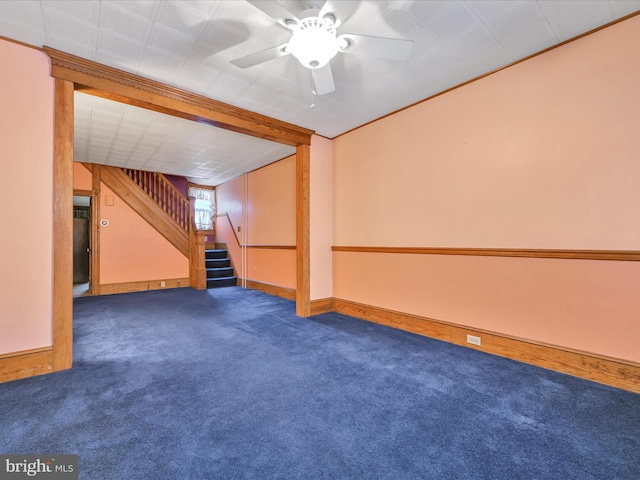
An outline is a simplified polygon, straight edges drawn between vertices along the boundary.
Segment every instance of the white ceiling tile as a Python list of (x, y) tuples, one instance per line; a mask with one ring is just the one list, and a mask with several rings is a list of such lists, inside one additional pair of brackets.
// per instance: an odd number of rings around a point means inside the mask
[(151, 19), (137, 14), (123, 8), (117, 4), (111, 3), (105, 3), (102, 8), (101, 13), (101, 20), (103, 28), (141, 42), (146, 40), (151, 27)]
[(147, 47), (140, 62), (140, 75), (146, 76), (153, 79), (161, 80), (171, 85), (173, 84), (176, 76), (182, 66), (183, 58), (153, 47)]
[(476, 16), (468, 10), (464, 3), (456, 2), (431, 20), (424, 24), (424, 27), (438, 39), (442, 41), (457, 37), (461, 34), (471, 29), (480, 25), (480, 22)]
[(107, 30), (103, 30), (100, 35), (99, 46), (100, 53), (106, 53), (108, 56), (116, 58), (128, 58), (131, 63), (137, 65), (145, 47), (143, 43), (131, 40), (132, 39), (115, 32)]
[(452, 7), (452, 0), (435, 0), (431, 1), (417, 0), (409, 0), (402, 2), (397, 2), (418, 24), (423, 25), (429, 22), (439, 15), (443, 13), (447, 10)]
[(226, 71), (224, 75), (219, 76), (214, 82), (212, 86), (208, 89), (207, 94), (213, 98), (232, 103), (246, 90), (251, 86), (252, 81), (246, 78), (239, 70), (231, 67), (231, 71)]
[[(43, 9), (45, 28), (48, 37), (54, 35), (60, 38), (67, 38), (74, 43), (87, 45), (95, 47), (97, 42), (98, 28), (96, 24), (80, 20), (76, 17), (73, 17), (54, 9), (48, 8), (49, 3), (45, 3)], [(73, 35), (68, 34), (73, 31)]]
[(200, 94), (204, 94), (218, 77), (220, 73), (218, 70), (208, 68), (193, 62), (192, 62), (185, 65), (182, 69), (176, 80), (176, 83), (181, 85), (184, 89)]
[(473, 1), (466, 0), (466, 5), (479, 14), (482, 19), (488, 19), (501, 14), (513, 8), (521, 8), (525, 4), (529, 4), (535, 6), (535, 1), (529, 0), (511, 0), (507, 1), (501, 0), (471, 0)]
[(39, 47), (46, 44), (44, 33), (42, 29), (32, 28), (13, 21), (9, 19), (0, 17), (0, 35), (9, 38), (31, 45)]
[(609, 22), (613, 20), (613, 16), (609, 7), (608, 2), (601, 2), (586, 0), (539, 0), (538, 3), (546, 15), (549, 23), (556, 34), (560, 41), (565, 40)]
[(129, 0), (115, 0), (105, 1), (103, 0), (102, 4), (113, 4), (120, 8), (127, 10), (141, 16), (149, 18), (153, 18), (155, 12), (159, 6), (159, 2), (152, 0), (137, 0), (133, 1)]
[(44, 8), (51, 11), (55, 10), (62, 13), (67, 16), (98, 27), (99, 10), (99, 2), (88, 0), (45, 0), (47, 1), (41, 2)]
[[(417, 28), (419, 24), (404, 12), (396, 9), (390, 9), (375, 17), (362, 26), (357, 32), (348, 31), (351, 33), (364, 34), (374, 36), (379, 36), (395, 38), (406, 38), (405, 34)], [(346, 28), (340, 30), (347, 32)]]
[(152, 28), (148, 43), (148, 45), (164, 51), (176, 56), (184, 57), (189, 53), (195, 42), (194, 38), (189, 36), (184, 35), (172, 29), (160, 24), (156, 24)]
[(209, 16), (183, 2), (168, 2), (161, 2), (161, 10), (158, 14), (157, 18), (157, 22), (162, 24), (176, 31), (196, 39), (200, 34), (202, 30), (207, 24), (209, 20)]
[(46, 45), (47, 46), (90, 60), (95, 60), (96, 54), (96, 49), (93, 45), (74, 42), (65, 36), (51, 34), (47, 36)]
[(244, 42), (250, 37), (250, 30), (242, 31), (231, 26), (222, 20), (212, 20), (208, 22), (199, 38), (199, 42), (207, 45), (208, 49), (212, 55), (221, 52), (232, 50), (236, 47)]
[(610, 5), (615, 17), (617, 18), (625, 16), (629, 14), (634, 13), (640, 11), (640, 0), (611, 0)]
[(456, 36), (452, 36), (442, 41), (443, 45), (449, 49), (453, 53), (460, 58), (464, 59), (474, 57), (476, 51), (487, 48), (496, 43), (496, 39), (487, 29), (484, 25), (479, 24), (463, 32)]
[[(500, 36), (516, 34), (523, 29), (529, 29), (534, 28), (547, 30), (553, 35), (545, 21), (544, 16), (537, 3), (529, 1), (522, 1), (520, 2), (501, 2), (508, 4), (509, 7), (490, 15), (485, 15), (481, 17), (483, 23), (489, 27), (491, 31)], [(477, 9), (479, 2), (471, 4), (472, 8)]]
[(37, 0), (12, 0), (8, 1), (0, 1), (0, 18), (8, 22), (14, 23), (16, 22), (26, 26), (31, 26), (31, 28), (42, 28), (42, 19), (40, 5)]
[(199, 11), (204, 14), (209, 15), (214, 11), (215, 11), (218, 6), (223, 0), (180, 0), (186, 4), (190, 7), (194, 9)]

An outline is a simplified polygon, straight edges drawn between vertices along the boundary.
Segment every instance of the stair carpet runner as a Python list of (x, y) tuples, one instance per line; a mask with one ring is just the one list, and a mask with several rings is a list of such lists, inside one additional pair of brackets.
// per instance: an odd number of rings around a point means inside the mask
[(233, 286), (237, 286), (237, 278), (234, 274), (234, 270), (231, 265), (227, 250), (221, 249), (207, 249), (205, 252), (205, 257), (207, 281), (207, 289)]

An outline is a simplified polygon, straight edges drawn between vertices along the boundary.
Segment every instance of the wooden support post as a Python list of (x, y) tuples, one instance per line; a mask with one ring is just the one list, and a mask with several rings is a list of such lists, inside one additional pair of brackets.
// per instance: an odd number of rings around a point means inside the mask
[(73, 332), (72, 319), (73, 297), (73, 168), (74, 128), (74, 84), (70, 81), (55, 79), (54, 133), (54, 157), (53, 180), (54, 187), (53, 210), (53, 337), (53, 370), (57, 371), (72, 368), (72, 346)]
[(310, 291), (310, 186), (310, 145), (299, 145), (296, 151), (296, 315), (308, 318), (311, 314)]

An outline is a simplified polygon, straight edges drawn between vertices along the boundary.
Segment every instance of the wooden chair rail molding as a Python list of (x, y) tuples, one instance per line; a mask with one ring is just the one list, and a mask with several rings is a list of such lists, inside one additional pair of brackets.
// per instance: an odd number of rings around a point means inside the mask
[(288, 250), (296, 250), (296, 246), (294, 245), (278, 245), (258, 244), (249, 244), (245, 245), (246, 248), (255, 249), (267, 249)]
[[(529, 364), (634, 392), (640, 394), (640, 364), (605, 356), (508, 336), (410, 314), (394, 311), (341, 299), (334, 298), (332, 305), (335, 312), (455, 344)], [(482, 338), (482, 346), (477, 346), (467, 343), (467, 333)]]
[(190, 120), (264, 139), (293, 146), (309, 144), (313, 131), (269, 117), (262, 115), (136, 75), (88, 60), (45, 46), (44, 51), (51, 59), (51, 73), (53, 77), (71, 81), (76, 84), (76, 89), (82, 92)]
[(385, 247), (363, 246), (333, 246), (331, 251), (342, 252), (379, 253), (408, 254), (438, 255), (496, 256), (501, 257), (564, 259), (606, 260), (613, 261), (640, 261), (640, 251), (628, 250), (573, 250), (551, 249), (503, 249), (481, 248), (443, 248), (421, 247)]

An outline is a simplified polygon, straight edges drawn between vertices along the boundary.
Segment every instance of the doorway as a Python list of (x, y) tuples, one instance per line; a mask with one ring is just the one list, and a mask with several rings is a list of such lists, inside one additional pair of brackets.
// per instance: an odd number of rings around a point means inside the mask
[(73, 293), (74, 297), (81, 296), (89, 294), (91, 289), (90, 280), (91, 276), (90, 267), (91, 223), (91, 196), (74, 195), (73, 200)]

